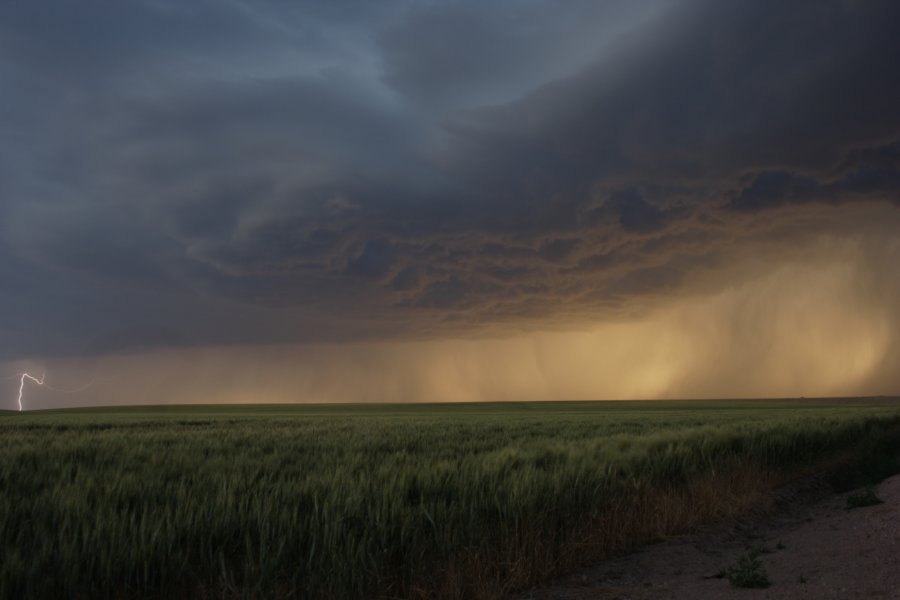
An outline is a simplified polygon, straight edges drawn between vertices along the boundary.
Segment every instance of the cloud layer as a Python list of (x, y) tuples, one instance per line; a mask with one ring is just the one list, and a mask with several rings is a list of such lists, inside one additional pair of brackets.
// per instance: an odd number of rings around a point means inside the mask
[[(468, 0), (326, 5), (311, 3), (140, 0), (125, 7), (91, 0), (77, 3), (4, 3), (0, 16), (0, 192), (0, 360), (15, 361), (228, 346), (434, 342), (450, 338), (505, 339), (655, 320), (693, 302), (713, 308), (718, 329), (742, 322), (744, 314), (711, 300), (787, 269), (816, 274), (843, 264), (871, 278), (866, 292), (822, 299), (853, 313), (855, 303), (897, 290), (897, 268), (880, 253), (895, 244), (900, 200), (900, 42), (894, 32), (900, 9), (893, 1), (751, 2), (548, 2), (486, 5)], [(877, 302), (868, 322), (894, 327), (880, 351), (885, 357), (896, 347), (897, 313)], [(678, 389), (703, 395), (723, 388), (686, 377)], [(754, 332), (731, 331), (728, 343), (755, 346)], [(857, 253), (852, 261), (827, 253), (822, 240)], [(715, 341), (693, 343), (696, 356)], [(844, 313), (818, 312), (823, 323)]]

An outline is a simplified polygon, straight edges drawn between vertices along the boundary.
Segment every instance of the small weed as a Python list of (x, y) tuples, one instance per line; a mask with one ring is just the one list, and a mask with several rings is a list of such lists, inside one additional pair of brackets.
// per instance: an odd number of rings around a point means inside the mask
[(848, 495), (846, 508), (849, 510), (856, 508), (865, 507), (881, 504), (884, 502), (875, 494), (873, 487), (869, 486), (860, 491)]
[(770, 581), (757, 555), (752, 551), (740, 557), (736, 565), (724, 571), (724, 575), (734, 587), (745, 588), (764, 588), (769, 587)]
[(786, 547), (783, 542), (779, 540), (777, 544), (776, 545), (776, 550), (782, 550), (786, 549)]
[(799, 575), (799, 580), (798, 580), (800, 584), (806, 584), (808, 581), (806, 577), (802, 575), (800, 577)]

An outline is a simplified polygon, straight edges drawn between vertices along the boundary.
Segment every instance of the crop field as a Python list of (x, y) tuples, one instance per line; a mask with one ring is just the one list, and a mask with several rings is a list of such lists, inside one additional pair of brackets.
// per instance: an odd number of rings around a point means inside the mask
[(896, 450), (900, 428), (900, 404), (894, 399), (853, 400), (321, 406), (213, 406), (100, 409), (0, 414), (0, 598), (48, 597), (453, 598), (501, 597), (591, 559), (615, 553), (705, 520), (737, 513), (783, 479), (839, 460)]

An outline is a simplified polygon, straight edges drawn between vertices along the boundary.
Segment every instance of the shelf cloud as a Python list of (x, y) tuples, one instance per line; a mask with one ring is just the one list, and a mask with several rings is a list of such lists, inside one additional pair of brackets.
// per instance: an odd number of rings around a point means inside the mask
[[(503, 3), (453, 1), (340, 4), (142, 0), (121, 6), (89, 0), (77, 3), (5, 3), (0, 12), (0, 229), (0, 358), (4, 374), (40, 363), (76, 376), (79, 368), (140, 380), (181, 382), (171, 401), (379, 401), (820, 395), (900, 393), (894, 366), (900, 355), (900, 88), (897, 2), (596, 1)], [(99, 385), (77, 401), (120, 402)]]

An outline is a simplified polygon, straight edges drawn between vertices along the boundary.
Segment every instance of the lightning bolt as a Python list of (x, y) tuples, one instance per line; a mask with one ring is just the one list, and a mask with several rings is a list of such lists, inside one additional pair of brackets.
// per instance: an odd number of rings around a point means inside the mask
[(93, 378), (86, 384), (74, 389), (63, 389), (57, 388), (45, 382), (46, 373), (43, 373), (40, 378), (34, 376), (26, 372), (24, 372), (13, 377), (8, 377), (0, 378), (8, 380), (15, 379), (19, 379), (20, 381), (17, 400), (18, 404), (18, 410), (23, 412), (23, 397), (26, 380), (30, 380), (38, 385), (43, 386), (50, 390), (69, 394), (83, 391), (90, 387), (96, 382)]
[(39, 385), (44, 385), (45, 374), (38, 378), (31, 375), (26, 372), (22, 372), (20, 380), (20, 384), (18, 394), (18, 406), (20, 413), (23, 409), (22, 398), (26, 379), (29, 379)]

